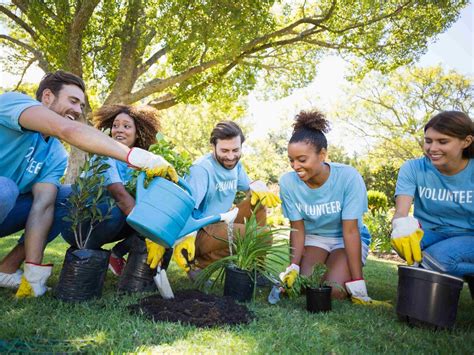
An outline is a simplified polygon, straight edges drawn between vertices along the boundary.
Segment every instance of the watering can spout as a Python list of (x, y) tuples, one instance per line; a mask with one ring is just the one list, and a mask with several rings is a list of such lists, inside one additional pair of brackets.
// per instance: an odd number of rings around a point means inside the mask
[(221, 216), (219, 215), (210, 216), (200, 219), (196, 219), (191, 215), (188, 219), (184, 227), (183, 228), (180, 233), (180, 237), (181, 237), (185, 236), (206, 226), (210, 224), (215, 223), (221, 220)]

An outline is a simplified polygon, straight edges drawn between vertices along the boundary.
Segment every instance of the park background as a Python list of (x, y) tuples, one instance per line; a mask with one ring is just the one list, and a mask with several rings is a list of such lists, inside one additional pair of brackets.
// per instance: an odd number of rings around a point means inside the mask
[[(244, 146), (243, 161), (251, 178), (268, 181), (277, 192), (279, 175), (289, 170), (286, 148), (294, 115), (301, 110), (316, 108), (325, 112), (333, 126), (329, 139), (329, 159), (355, 166), (363, 176), (370, 193), (371, 212), (364, 218), (373, 235), (372, 252), (389, 252), (389, 223), (398, 168), (404, 160), (421, 156), (422, 126), (437, 111), (455, 109), (473, 115), (474, 33), (474, 5), (468, 1), (429, 2), (425, 1), (273, 1), (211, 2), (151, 1), (87, 1), (54, 2), (0, 1), (0, 91), (19, 90), (32, 95), (44, 71), (62, 68), (83, 76), (88, 88), (88, 113), (105, 103), (150, 104), (161, 110), (163, 131), (179, 152), (195, 158), (209, 151), (208, 136), (215, 123), (223, 119), (231, 119), (242, 125), (248, 138)], [(206, 350), (215, 345), (221, 352), (238, 350), (266, 352), (284, 349), (347, 352), (355, 350), (392, 351), (391, 345), (397, 344), (397, 351), (448, 351), (454, 343), (462, 353), (473, 349), (472, 307), (466, 294), (462, 296), (458, 332), (437, 337), (419, 330), (407, 336), (414, 344), (406, 343), (393, 334), (406, 335), (406, 328), (395, 323), (393, 314), (385, 310), (358, 310), (345, 303), (337, 303), (335, 315), (324, 316), (316, 321), (298, 309), (299, 303), (284, 302), (281, 310), (258, 304), (253, 306), (261, 322), (248, 328), (200, 333), (186, 326), (157, 325), (162, 334), (155, 338), (148, 322), (124, 319), (123, 306), (130, 302), (130, 298), (117, 299), (113, 293), (114, 281), (108, 280), (108, 295), (91, 306), (94, 310), (106, 308), (91, 317), (90, 324), (75, 317), (74, 339), (65, 332), (45, 328), (43, 317), (34, 314), (43, 311), (49, 314), (47, 324), (52, 324), (52, 313), (63, 327), (69, 327), (69, 320), (60, 310), (83, 314), (89, 306), (60, 306), (52, 299), (41, 300), (38, 312), (34, 301), (21, 305), (6, 301), (2, 310), (16, 326), (0, 329), (0, 337), (31, 340), (40, 337), (60, 340), (58, 348), (135, 351)], [(366, 269), (370, 294), (393, 301), (396, 293), (396, 269), (394, 264), (373, 258)], [(60, 266), (66, 245), (58, 238), (48, 249), (49, 256)], [(84, 155), (73, 149), (67, 180), (73, 181)], [(306, 21), (312, 9), (333, 11), (325, 23)], [(379, 334), (365, 344), (350, 345), (371, 330), (380, 327)], [(300, 319), (309, 330), (299, 343), (289, 335), (300, 329)], [(171, 274), (183, 288), (190, 285), (176, 269)], [(12, 237), (0, 241), (3, 256), (16, 238)], [(270, 217), (271, 224), (285, 223), (277, 208)], [(113, 326), (104, 325), (96, 315), (110, 318)], [(124, 321), (127, 336), (120, 340), (121, 326)], [(275, 328), (265, 337), (260, 327)], [(349, 331), (340, 327), (350, 317)], [(30, 314), (30, 323), (21, 318), (21, 313)], [(338, 31), (326, 31), (331, 25)]]

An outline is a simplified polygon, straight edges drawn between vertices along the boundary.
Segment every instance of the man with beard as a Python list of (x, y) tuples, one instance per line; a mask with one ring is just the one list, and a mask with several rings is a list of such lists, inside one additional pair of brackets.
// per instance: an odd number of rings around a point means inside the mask
[[(42, 264), (43, 253), (48, 234), (55, 234), (53, 225), (55, 206), (64, 197), (59, 180), (63, 175), (67, 165), (67, 154), (59, 139), (88, 152), (108, 156), (128, 163), (132, 166), (145, 169), (162, 168), (163, 173), (172, 173), (173, 169), (163, 158), (138, 148), (130, 148), (112, 139), (98, 130), (75, 121), (82, 113), (85, 103), (85, 86), (83, 80), (75, 75), (62, 71), (44, 75), (36, 94), (37, 101), (23, 94), (11, 92), (0, 95), (0, 238), (25, 229), (24, 238), (0, 263), (0, 287), (18, 288), (17, 296), (40, 296), (46, 292), (46, 282), (52, 271), (52, 264)], [(18, 268), (25, 259), (24, 274)]]
[[(207, 154), (197, 160), (192, 166), (186, 180), (190, 186), (195, 203), (194, 218), (201, 218), (226, 212), (232, 207), (237, 191), (251, 191), (252, 196), (247, 198), (236, 206), (235, 222), (233, 226), (235, 235), (244, 235), (244, 219), (249, 218), (255, 205), (261, 200), (261, 204), (256, 213), (257, 222), (262, 226), (266, 224), (266, 212), (265, 207), (276, 207), (280, 202), (279, 197), (270, 192), (265, 184), (260, 181), (251, 182), (240, 161), (242, 150), (242, 144), (245, 138), (241, 129), (236, 123), (229, 121), (222, 121), (216, 125), (211, 134), (210, 141), (212, 148), (212, 153)], [(194, 241), (194, 236), (188, 236), (188, 243), (181, 243), (182, 248), (175, 248), (174, 253), (174, 260), (187, 271), (190, 278), (194, 279), (198, 272), (213, 262), (230, 254), (227, 242), (227, 223), (219, 222), (206, 226), (198, 231)], [(182, 251), (187, 248), (188, 260), (195, 257), (197, 269), (191, 271)], [(193, 249), (195, 245), (195, 254)]]

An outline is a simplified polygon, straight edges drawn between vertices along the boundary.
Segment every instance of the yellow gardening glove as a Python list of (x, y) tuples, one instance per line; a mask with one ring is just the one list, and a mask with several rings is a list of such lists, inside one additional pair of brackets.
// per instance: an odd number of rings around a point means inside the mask
[(152, 269), (158, 268), (157, 267), (161, 261), (165, 252), (165, 248), (159, 244), (155, 243), (148, 239), (145, 239), (148, 254), (147, 259), (147, 263), (150, 267)]
[(251, 196), (251, 205), (256, 205), (261, 200), (262, 205), (270, 208), (277, 207), (281, 202), (280, 198), (269, 190), (267, 186), (261, 181), (257, 180), (250, 184)]
[(298, 265), (294, 264), (292, 264), (286, 268), (285, 272), (280, 273), (279, 277), (283, 284), (285, 286), (288, 288), (292, 288), (299, 274), (300, 269)]
[(173, 258), (177, 265), (181, 268), (186, 272), (190, 271), (190, 264), (194, 262), (195, 252), (195, 233), (187, 236), (179, 241), (174, 247)]
[(148, 169), (146, 170), (146, 174), (148, 178), (152, 178), (158, 176), (172, 181), (175, 183), (179, 182), (178, 181), (178, 176), (173, 166), (169, 165), (163, 165), (165, 166), (156, 167), (152, 169)]
[(42, 296), (48, 289), (46, 285), (46, 282), (52, 272), (53, 264), (37, 264), (25, 262), (24, 269), (24, 273), (22, 277), (20, 285), (16, 293), (17, 298), (31, 297), (35, 297)]
[(394, 219), (392, 223), (393, 227), (391, 235), (391, 245), (399, 255), (401, 257), (406, 261), (408, 265), (412, 265), (415, 262), (419, 263), (422, 261), (421, 242), (424, 233), (419, 224), (418, 220), (413, 217), (410, 216)]
[(392, 305), (387, 302), (374, 300), (368, 296), (366, 285), (365, 281), (362, 279), (358, 279), (360, 280), (350, 281), (345, 283), (346, 289), (350, 296), (351, 296), (351, 300), (353, 304), (358, 304), (366, 306), (380, 306), (391, 307)]

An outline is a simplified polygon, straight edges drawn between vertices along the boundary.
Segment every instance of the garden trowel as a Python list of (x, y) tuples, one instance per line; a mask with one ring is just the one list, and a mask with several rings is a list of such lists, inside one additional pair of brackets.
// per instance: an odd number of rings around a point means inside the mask
[(160, 268), (162, 267), (158, 265), (156, 275), (154, 276), (154, 280), (160, 294), (164, 299), (169, 299), (174, 298), (174, 295), (167, 277), (166, 270)]

